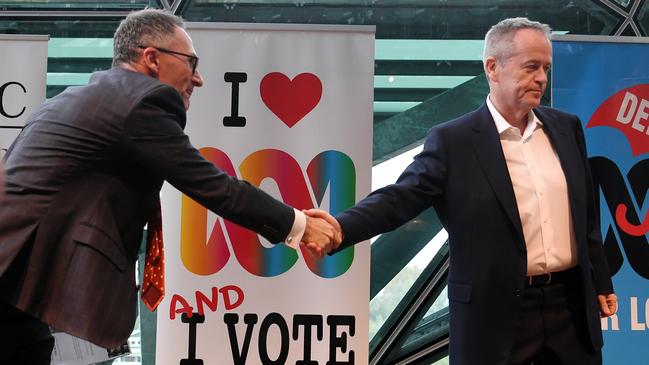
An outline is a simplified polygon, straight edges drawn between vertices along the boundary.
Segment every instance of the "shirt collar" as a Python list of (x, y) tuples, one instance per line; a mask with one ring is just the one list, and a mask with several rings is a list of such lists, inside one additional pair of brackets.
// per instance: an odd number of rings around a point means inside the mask
[[(515, 128), (510, 124), (505, 119), (499, 112), (493, 104), (490, 99), (490, 95), (488, 95), (486, 99), (487, 106), (493, 119), (498, 132), (501, 136), (505, 131)], [(542, 127), (543, 124), (531, 109), (528, 113), (528, 120), (523, 136), (524, 140), (528, 136), (535, 130)]]

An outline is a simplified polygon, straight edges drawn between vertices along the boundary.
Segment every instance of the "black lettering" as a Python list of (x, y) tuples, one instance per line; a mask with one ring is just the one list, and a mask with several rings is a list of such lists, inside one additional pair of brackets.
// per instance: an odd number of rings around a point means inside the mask
[(239, 351), (237, 336), (235, 326), (238, 322), (239, 318), (238, 314), (234, 313), (226, 313), (224, 316), (224, 321), (227, 326), (231, 349), (234, 362), (235, 365), (245, 365), (254, 326), (257, 322), (258, 318), (256, 314), (244, 314), (244, 322), (247, 326), (241, 351)]
[(246, 124), (246, 118), (238, 115), (239, 111), (239, 84), (247, 81), (247, 74), (240, 72), (226, 72), (224, 75), (224, 80), (229, 83), (232, 83), (231, 115), (223, 118), (223, 125), (227, 127), (244, 127)]
[(345, 326), (349, 327), (349, 336), (352, 337), (355, 335), (355, 317), (347, 315), (331, 315), (327, 317), (327, 322), (330, 327), (330, 333), (329, 340), (330, 344), (329, 351), (329, 359), (326, 363), (326, 365), (354, 365), (355, 361), (354, 353), (353, 349), (349, 351), (349, 361), (338, 361), (336, 358), (337, 349), (340, 348), (343, 354), (347, 352), (347, 333), (343, 332), (342, 331), (341, 336), (337, 336), (337, 328), (340, 326)]
[[(289, 351), (289, 333), (287, 324), (283, 317), (279, 313), (273, 312), (266, 316), (260, 326), (259, 341), (259, 354), (262, 365), (282, 365), (286, 363)], [(276, 360), (272, 360), (269, 358), (267, 345), (268, 331), (272, 325), (276, 325), (280, 331), (280, 351)]]
[(297, 340), (299, 336), (299, 327), (304, 325), (304, 355), (302, 360), (296, 361), (295, 365), (318, 365), (318, 362), (311, 359), (311, 329), (314, 325), (316, 328), (316, 337), (318, 341), (322, 341), (323, 337), (323, 317), (320, 315), (315, 315), (295, 314), (293, 320), (293, 340)]
[(3, 100), (4, 98), (4, 93), (8, 86), (12, 85), (16, 85), (20, 87), (23, 91), (24, 93), (28, 93), (27, 92), (24, 86), (18, 82), (13, 81), (11, 82), (5, 83), (4, 85), (0, 86), (0, 114), (7, 118), (15, 118), (19, 117), (23, 114), (26, 109), (27, 108), (23, 106), (22, 110), (17, 114), (13, 115), (8, 114), (8, 113), (4, 108)]
[(198, 323), (204, 323), (206, 317), (197, 313), (193, 313), (193, 315), (189, 316), (185, 313), (182, 313), (181, 319), (183, 323), (189, 323), (189, 329), (188, 352), (188, 359), (180, 359), (180, 365), (203, 365), (203, 359), (196, 359), (196, 328)]

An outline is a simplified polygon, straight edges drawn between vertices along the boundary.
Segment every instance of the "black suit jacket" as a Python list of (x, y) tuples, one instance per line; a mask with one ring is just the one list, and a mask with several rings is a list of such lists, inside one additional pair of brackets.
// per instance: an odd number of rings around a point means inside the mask
[(272, 242), (282, 241), (288, 234), (294, 221), (294, 210), (249, 184), (230, 177), (201, 157), (183, 132), (186, 116), (182, 99), (175, 89), (149, 76), (119, 68), (94, 74), (88, 86), (70, 88), (41, 106), (29, 119), (25, 127), (5, 156), (6, 180), (6, 196), (0, 207), (0, 300), (7, 302), (61, 330), (103, 346), (114, 346), (124, 343), (132, 330), (136, 315), (137, 290), (134, 279), (134, 266), (143, 231), (164, 180), (222, 217), (258, 232)]
[[(448, 293), (450, 304), (450, 359), (452, 364), (505, 364), (513, 342), (514, 324), (521, 302), (527, 267), (526, 248), (514, 192), (494, 121), (487, 107), (483, 107), (431, 130), (425, 141), (424, 149), (398, 179), (397, 183), (376, 191), (350, 209), (336, 216), (346, 234), (341, 248), (399, 226), (432, 205), (449, 234), (450, 258)], [(588, 336), (593, 348), (602, 348), (602, 339), (596, 293), (612, 293), (612, 285), (602, 246), (598, 214), (594, 204), (593, 189), (581, 125), (576, 116), (542, 107), (533, 110), (541, 121), (559, 158), (567, 183), (577, 245), (583, 304), (587, 312)]]

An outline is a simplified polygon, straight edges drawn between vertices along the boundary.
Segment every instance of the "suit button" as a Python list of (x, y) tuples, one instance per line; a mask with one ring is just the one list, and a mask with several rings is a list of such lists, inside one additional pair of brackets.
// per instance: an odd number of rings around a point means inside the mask
[(520, 297), (521, 295), (521, 291), (520, 289), (516, 289), (515, 291), (514, 289), (514, 294), (516, 297)]

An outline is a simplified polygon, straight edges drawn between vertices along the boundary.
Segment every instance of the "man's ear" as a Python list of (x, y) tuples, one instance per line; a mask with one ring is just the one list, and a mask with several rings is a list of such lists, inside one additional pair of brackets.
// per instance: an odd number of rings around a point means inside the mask
[(159, 72), (159, 63), (158, 52), (154, 47), (149, 47), (143, 50), (142, 55), (143, 63), (149, 71), (153, 76), (157, 76)]
[(495, 57), (491, 56), (490, 56), (485, 59), (485, 60), (483, 64), (484, 70), (487, 77), (488, 81), (497, 81), (498, 78), (497, 75), (496, 69), (497, 65), (497, 61)]

